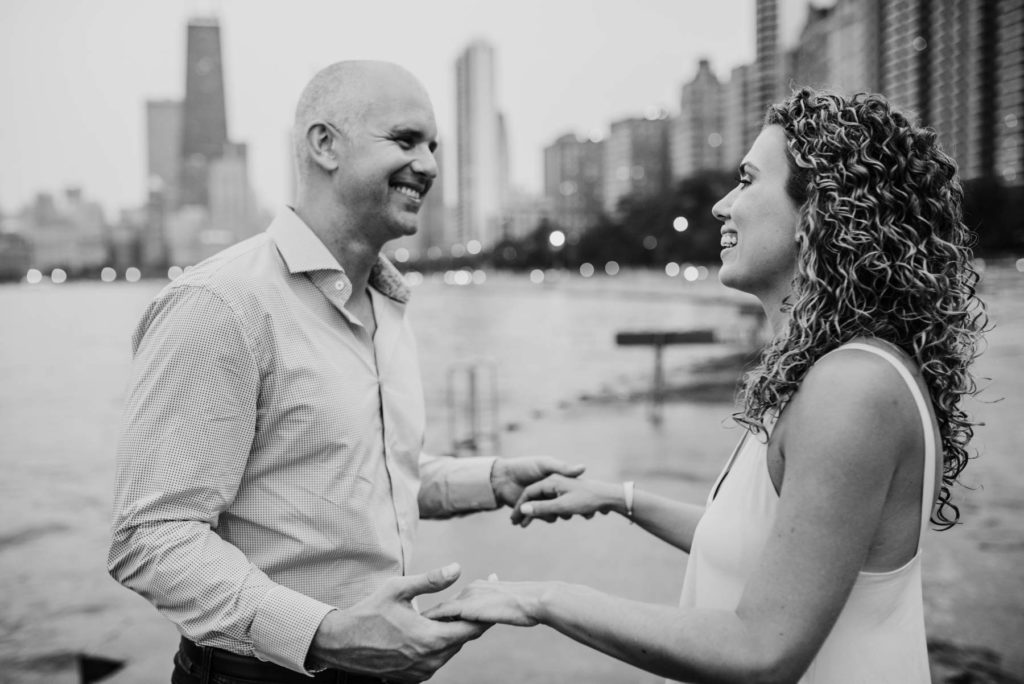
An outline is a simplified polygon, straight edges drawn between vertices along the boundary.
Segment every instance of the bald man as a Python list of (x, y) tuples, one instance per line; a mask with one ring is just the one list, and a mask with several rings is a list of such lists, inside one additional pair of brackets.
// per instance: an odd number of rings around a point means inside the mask
[(484, 628), (473, 623), (429, 621), (414, 609), (412, 598), (450, 586), (460, 574), (456, 564), (419, 575), (407, 576), (417, 519), (514, 505), (523, 487), (554, 472), (577, 476), (582, 470), (551, 459), (438, 458), (421, 454), (426, 420), (416, 349), (405, 310), (410, 295), (398, 271), (379, 253), (387, 241), (416, 232), (418, 211), (438, 172), (434, 156), (437, 134), (431, 102), (422, 85), (402, 67), (380, 62), (341, 62), (319, 72), (306, 87), (297, 105), (293, 137), (299, 184), (295, 207), (283, 209), (265, 232), (213, 256), (167, 286), (146, 309), (133, 336), (132, 374), (118, 450), (113, 532), (107, 567), (118, 581), (150, 600), (182, 633), (171, 682), (244, 681), (415, 682), (425, 680)]

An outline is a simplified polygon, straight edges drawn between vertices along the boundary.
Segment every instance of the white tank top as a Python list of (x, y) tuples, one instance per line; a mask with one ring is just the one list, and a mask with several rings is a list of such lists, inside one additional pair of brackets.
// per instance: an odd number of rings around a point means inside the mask
[[(844, 607), (830, 633), (799, 684), (879, 683), (917, 684), (930, 682), (923, 612), (920, 536), (915, 556), (901, 568), (886, 572), (860, 572)], [(752, 576), (775, 521), (778, 498), (767, 469), (767, 444), (758, 439), (742, 439), (709, 494), (706, 511), (695, 531), (680, 601), (680, 607), (735, 611), (747, 582)], [(924, 430), (924, 466), (920, 528), (922, 535), (930, 518), (933, 498), (936, 446), (928, 404), (909, 370), (893, 354), (867, 344), (847, 343), (837, 349), (857, 349), (873, 353), (892, 363), (913, 393)]]

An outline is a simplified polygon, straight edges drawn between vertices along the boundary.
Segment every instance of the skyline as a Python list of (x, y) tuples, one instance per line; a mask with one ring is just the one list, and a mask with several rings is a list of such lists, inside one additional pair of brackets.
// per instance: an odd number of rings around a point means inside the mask
[[(730, 69), (753, 60), (754, 0), (722, 0), (710, 8), (669, 0), (640, 0), (627, 8), (612, 0), (588, 3), (576, 0), (545, 6), (538, 0), (527, 0), (514, 7), (480, 7), (467, 0), (443, 0), (433, 17), (419, 22), (407, 18), (423, 13), (409, 1), (347, 11), (321, 0), (256, 5), (224, 0), (215, 11), (221, 26), (230, 139), (250, 145), (250, 175), (260, 203), (271, 209), (287, 199), (291, 112), (300, 89), (317, 69), (341, 58), (387, 59), (406, 66), (424, 82), (435, 103), (442, 146), (454, 147), (455, 59), (468, 42), (481, 38), (494, 44), (498, 65), (498, 102), (508, 119), (512, 182), (529, 193), (541, 192), (544, 148), (564, 133), (607, 133), (610, 122), (658, 107), (676, 112), (681, 85), (695, 76), (699, 59), (706, 58), (721, 80), (728, 79)], [(118, 210), (142, 204), (145, 184), (145, 101), (183, 98), (185, 34), (189, 17), (209, 15), (209, 3), (180, 2), (155, 5), (118, 0), (85, 5), (68, 0), (17, 0), (0, 8), (0, 48), (8, 53), (0, 63), (0, 88), (9, 102), (23, 103), (0, 112), (0, 212), (16, 212), (40, 192), (60, 193), (67, 186), (79, 186), (87, 197), (100, 202), (112, 220)], [(443, 171), (450, 180), (454, 175), (454, 154), (445, 156)]]

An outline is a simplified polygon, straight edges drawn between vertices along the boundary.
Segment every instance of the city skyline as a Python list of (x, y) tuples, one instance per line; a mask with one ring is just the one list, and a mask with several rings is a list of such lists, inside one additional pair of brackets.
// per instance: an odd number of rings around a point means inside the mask
[[(434, 18), (414, 29), (375, 20), (384, 10), (370, 8), (329, 30), (327, 18), (338, 14), (334, 6), (314, 0), (267, 8), (224, 0), (217, 13), (221, 25), (229, 128), (233, 138), (248, 141), (253, 184), (262, 203), (271, 207), (288, 199), (288, 133), (294, 101), (304, 82), (320, 67), (341, 58), (385, 58), (405, 65), (423, 80), (435, 100), (442, 145), (454, 146), (454, 64), (459, 52), (473, 39), (487, 38), (499, 54), (499, 106), (507, 115), (512, 185), (538, 195), (543, 189), (543, 148), (566, 132), (606, 134), (612, 120), (643, 114), (650, 106), (675, 110), (680, 86), (694, 76), (699, 59), (708, 58), (719, 77), (753, 57), (753, 0), (724, 0), (711, 9), (660, 0), (644, 0), (624, 11), (613, 2), (565, 2), (551, 8), (482, 11), (470, 2), (445, 0)], [(120, 209), (139, 207), (145, 200), (145, 101), (182, 98), (186, 23), (196, 14), (194, 3), (140, 8), (123, 1), (85, 8), (62, 0), (7, 3), (0, 12), (0, 49), (11, 51), (0, 67), (0, 88), (12, 101), (25, 103), (0, 113), (0, 212), (15, 212), (40, 192), (58, 193), (73, 185), (102, 204), (112, 220)], [(365, 26), (382, 26), (381, 35), (398, 35), (384, 46), (370, 46), (377, 32), (352, 28), (362, 19)], [(304, 44), (291, 45), (302, 27), (321, 31)], [(451, 179), (455, 174), (454, 155), (448, 155), (443, 170)], [(334, 33), (352, 39), (322, 42), (314, 38)], [(57, 25), (41, 22), (56, 12), (65, 18)], [(269, 25), (278, 31), (261, 42), (260, 32)], [(274, 37), (291, 48), (274, 51)], [(400, 16), (407, 3), (390, 3)], [(313, 28), (303, 18), (321, 15)], [(36, 68), (29, 73), (21, 66), (27, 59)], [(46, 155), (48, 145), (61, 154)]]

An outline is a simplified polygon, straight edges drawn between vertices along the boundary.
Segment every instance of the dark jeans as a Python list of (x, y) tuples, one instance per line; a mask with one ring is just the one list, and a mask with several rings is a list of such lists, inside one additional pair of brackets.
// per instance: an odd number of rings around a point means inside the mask
[(254, 658), (237, 655), (221, 649), (199, 646), (183, 638), (174, 657), (174, 668), (171, 678), (171, 684), (365, 684), (381, 684), (382, 679), (336, 670), (328, 670), (312, 677)]

